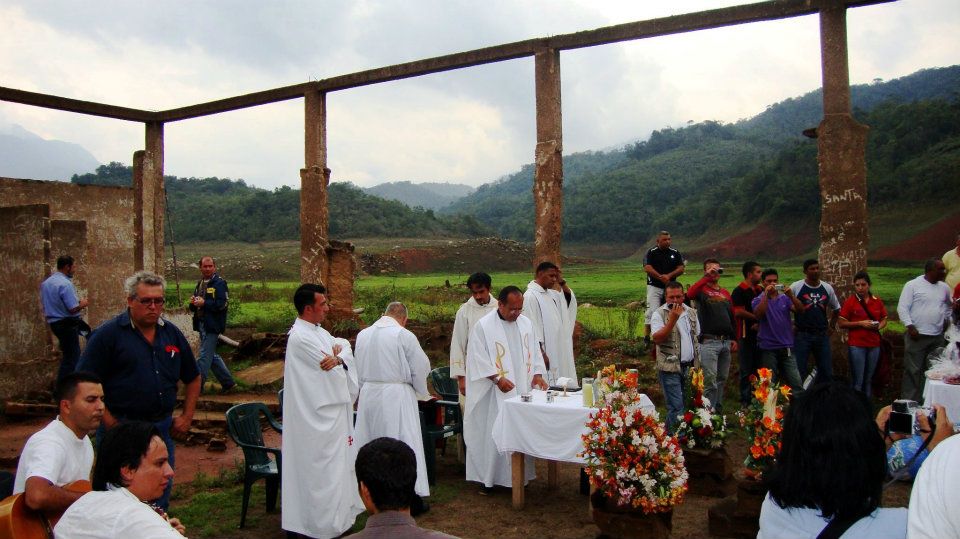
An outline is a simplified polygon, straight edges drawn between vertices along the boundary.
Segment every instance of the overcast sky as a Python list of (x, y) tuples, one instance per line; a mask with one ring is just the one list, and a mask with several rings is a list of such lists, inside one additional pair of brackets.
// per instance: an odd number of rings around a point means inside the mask
[[(160, 110), (496, 44), (726, 6), (746, 2), (686, 0), (656, 2), (647, 0), (379, 1), (375, 0), (275, 2), (251, 1), (77, 1), (5, 0), (0, 5), (0, 86), (152, 110)], [(770, 104), (820, 87), (818, 18), (810, 16), (562, 52), (564, 153), (611, 148), (648, 136), (651, 130), (706, 120), (734, 121), (757, 114)], [(533, 59), (523, 59), (328, 94), (329, 165), (334, 179), (367, 186), (386, 181), (445, 181), (475, 185), (492, 181), (533, 160), (535, 137)], [(303, 100), (291, 101), (166, 125), (166, 174), (242, 178), (259, 187), (299, 186), (299, 170), (303, 165)], [(960, 3), (956, 0), (903, 0), (848, 11), (851, 83), (901, 77), (920, 69), (960, 64)], [(133, 152), (143, 146), (143, 125), (0, 102), (0, 128), (16, 123), (41, 136), (81, 144), (101, 162), (131, 162)]]

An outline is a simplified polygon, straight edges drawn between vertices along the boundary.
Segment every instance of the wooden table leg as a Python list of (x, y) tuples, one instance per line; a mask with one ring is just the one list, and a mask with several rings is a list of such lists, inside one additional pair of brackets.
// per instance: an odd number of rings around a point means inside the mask
[(548, 487), (552, 489), (557, 487), (559, 483), (558, 466), (558, 462), (553, 460), (547, 460), (548, 478)]
[(512, 452), (512, 494), (513, 508), (518, 510), (523, 508), (525, 503), (525, 454), (518, 452)]

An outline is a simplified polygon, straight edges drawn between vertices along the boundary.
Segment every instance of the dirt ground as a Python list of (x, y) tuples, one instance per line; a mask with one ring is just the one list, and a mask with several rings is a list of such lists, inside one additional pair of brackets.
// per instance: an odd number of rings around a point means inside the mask
[[(420, 525), (465, 538), (500, 537), (509, 539), (546, 538), (568, 539), (597, 537), (598, 530), (590, 518), (587, 496), (580, 495), (578, 465), (560, 464), (560, 485), (551, 491), (546, 484), (546, 462), (537, 461), (537, 477), (526, 489), (526, 507), (521, 511), (513, 510), (510, 489), (497, 489), (491, 496), (480, 495), (478, 485), (464, 481), (464, 467), (457, 461), (455, 442), (451, 442), (445, 455), (437, 454), (437, 484), (432, 487), (431, 510), (417, 520)], [(199, 471), (214, 477), (221, 468), (233, 468), (236, 462), (242, 462), (242, 451), (229, 441), (227, 451), (219, 453), (208, 452), (204, 446), (177, 447), (177, 483), (190, 482)], [(684, 502), (674, 510), (672, 536), (678, 539), (709, 537), (707, 511), (718, 499), (688, 494)], [(3, 468), (10, 470), (27, 437), (47, 423), (49, 419), (38, 418), (29, 420), (0, 423), (0, 462)], [(250, 515), (260, 515), (255, 526), (225, 534), (220, 537), (280, 539), (286, 536), (280, 528), (280, 512), (265, 515), (262, 500), (251, 500)], [(884, 506), (906, 506), (909, 499), (910, 485), (898, 484), (887, 489), (884, 498)], [(730, 441), (729, 452), (738, 466), (746, 452), (746, 443), (735, 435)], [(279, 444), (279, 438), (268, 430), (267, 445)], [(176, 506), (190, 502), (175, 502), (171, 512), (176, 515)]]

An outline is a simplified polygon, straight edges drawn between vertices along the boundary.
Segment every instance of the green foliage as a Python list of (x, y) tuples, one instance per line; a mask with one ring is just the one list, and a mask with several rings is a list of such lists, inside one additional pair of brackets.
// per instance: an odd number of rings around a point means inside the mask
[[(803, 130), (818, 125), (823, 116), (820, 90), (772, 105), (756, 117), (731, 124), (709, 121), (677, 129), (669, 127), (653, 132), (648, 139), (611, 152), (589, 152), (564, 156), (564, 240), (575, 242), (643, 242), (661, 228), (689, 236), (763, 221), (816, 223), (820, 212), (816, 142), (801, 136)], [(956, 90), (960, 85), (960, 67), (926, 70), (894, 81), (852, 87), (856, 119), (870, 127), (867, 144), (869, 202), (873, 208), (895, 207), (905, 202), (929, 201), (960, 186), (960, 108)], [(446, 211), (470, 214), (504, 236), (529, 241), (533, 235), (533, 165), (526, 165), (518, 172), (481, 188), (449, 207)]]

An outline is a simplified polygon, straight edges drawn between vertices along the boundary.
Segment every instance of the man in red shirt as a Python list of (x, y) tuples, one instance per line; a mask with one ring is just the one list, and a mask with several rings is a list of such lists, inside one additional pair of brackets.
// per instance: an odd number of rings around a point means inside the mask
[(717, 259), (709, 258), (704, 261), (704, 276), (690, 287), (686, 295), (688, 299), (695, 301), (700, 325), (700, 338), (701, 344), (700, 355), (706, 383), (704, 395), (718, 412), (721, 411), (724, 388), (730, 365), (732, 352), (736, 351), (734, 312), (731, 295), (717, 283), (724, 270)]

